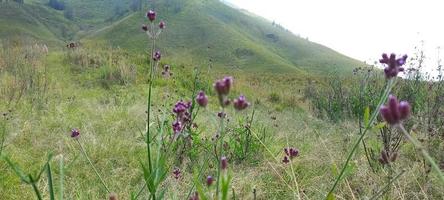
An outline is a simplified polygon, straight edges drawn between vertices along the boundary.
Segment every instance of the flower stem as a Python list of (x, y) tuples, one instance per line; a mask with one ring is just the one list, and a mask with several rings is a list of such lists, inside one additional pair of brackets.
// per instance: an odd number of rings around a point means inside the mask
[(422, 153), (424, 158), (430, 163), (432, 167), (437, 173), (440, 180), (444, 183), (444, 175), (439, 167), (434, 160), (422, 145), (421, 143), (409, 134), (402, 124), (401, 124), (397, 126), (410, 142)]
[[(154, 36), (152, 39), (152, 43), (151, 50), (149, 58), (150, 62), (150, 78), (148, 95), (147, 102), (147, 112), (146, 131), (146, 135), (147, 153), (149, 169), (150, 173), (152, 173), (152, 166), (150, 142), (150, 127), (151, 107), (151, 100), (152, 88), (154, 80), (154, 60), (152, 57), (154, 53), (155, 49), (155, 42), (156, 40)], [(154, 34), (153, 27), (153, 23), (151, 23), (151, 29)]]
[(80, 141), (78, 139), (76, 140), (79, 145), (81, 149), (81, 151), (86, 158), (88, 162), (91, 166), (96, 175), (99, 179), (101, 183), (104, 187), (108, 193), (111, 193), (109, 189), (102, 178), (97, 170), (90, 159), (86, 152), (86, 151)]
[(369, 121), (365, 126), (365, 128), (361, 135), (356, 142), (352, 148), (351, 152), (349, 153), (347, 158), (338, 177), (336, 179), (334, 184), (330, 190), (326, 197), (327, 199), (331, 196), (332, 196), (335, 189), (342, 178), (346, 170), (349, 163), (355, 152), (364, 138), (366, 134), (370, 129), (372, 124), (373, 124), (377, 117), (379, 113), (379, 109), (386, 100), (391, 90), (394, 85), (394, 79), (390, 79), (387, 84), (384, 92), (382, 95), (376, 108), (373, 112), (371, 117)]

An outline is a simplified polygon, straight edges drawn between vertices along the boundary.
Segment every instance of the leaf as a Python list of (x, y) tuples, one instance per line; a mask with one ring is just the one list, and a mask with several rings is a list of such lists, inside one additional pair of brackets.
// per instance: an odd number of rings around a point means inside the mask
[(46, 167), (47, 174), (48, 178), (48, 188), (50, 195), (50, 200), (55, 200), (54, 190), (53, 183), (51, 168), (49, 162)]

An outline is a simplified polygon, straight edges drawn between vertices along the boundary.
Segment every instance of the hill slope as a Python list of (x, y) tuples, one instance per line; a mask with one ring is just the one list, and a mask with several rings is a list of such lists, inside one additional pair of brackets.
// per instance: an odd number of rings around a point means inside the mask
[[(167, 61), (178, 64), (207, 65), (211, 59), (215, 67), (249, 71), (290, 72), (324, 74), (335, 71), (344, 72), (364, 64), (340, 54), (326, 47), (296, 36), (271, 22), (241, 10), (233, 8), (217, 0), (170, 0), (156, 1), (150, 0), (149, 5), (157, 11), (160, 18), (167, 22), (167, 27), (159, 42), (159, 47), (169, 60)], [(96, 0), (65, 1), (74, 9), (75, 16), (73, 20), (68, 20), (63, 17), (63, 12), (53, 10), (46, 5), (44, 0), (36, 0), (24, 6), (12, 6), (0, 8), (0, 34), (2, 38), (15, 32), (19, 32), (40, 40), (69, 40), (75, 38), (81, 38), (85, 41), (103, 41), (112, 45), (121, 47), (133, 52), (143, 52), (146, 48), (147, 37), (140, 29), (141, 24), (147, 23), (143, 12), (136, 12), (130, 13), (129, 8), (125, 9), (117, 16), (112, 14), (116, 9), (115, 0), (107, 2)], [(130, 1), (126, 0), (123, 6), (128, 6)]]
[[(161, 49), (172, 57), (175, 62), (193, 63), (197, 65), (204, 63), (210, 59), (218, 66), (246, 70), (261, 70), (278, 72), (295, 71), (301, 72), (320, 73), (335, 71), (349, 71), (362, 63), (342, 55), (326, 47), (296, 36), (287, 31), (275, 26), (270, 22), (263, 19), (230, 7), (216, 0), (189, 0), (185, 1), (170, 0), (154, 5), (159, 14), (159, 18), (167, 20), (167, 27), (166, 32), (159, 43)], [(145, 36), (140, 29), (140, 25), (148, 22), (143, 17), (143, 13), (137, 13), (109, 28), (92, 35), (89, 39), (109, 41), (113, 45), (138, 51), (146, 49)]]

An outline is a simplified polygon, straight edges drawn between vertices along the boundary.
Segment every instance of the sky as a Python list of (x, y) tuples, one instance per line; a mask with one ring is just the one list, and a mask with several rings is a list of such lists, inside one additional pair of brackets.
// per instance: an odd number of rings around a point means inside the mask
[[(436, 68), (436, 63), (439, 53), (440, 57), (444, 57), (444, 1), (436, 0), (316, 0), (224, 0), (239, 7), (282, 25), (295, 34), (326, 46), (346, 55), (359, 60), (373, 63), (383, 53), (407, 54), (412, 55), (415, 46), (419, 46), (423, 43), (425, 53), (428, 59), (427, 63), (429, 68)], [(442, 47), (440, 51), (438, 51), (438, 47)]]

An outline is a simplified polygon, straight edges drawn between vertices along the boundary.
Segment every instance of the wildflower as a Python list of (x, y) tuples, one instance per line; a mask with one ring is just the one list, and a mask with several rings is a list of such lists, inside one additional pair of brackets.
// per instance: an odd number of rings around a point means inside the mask
[(207, 184), (207, 186), (211, 186), (213, 184), (214, 180), (215, 179), (211, 176), (207, 176), (206, 182)]
[(224, 155), (221, 159), (221, 168), (222, 170), (226, 170), (228, 166), (228, 162), (226, 157)]
[(410, 106), (408, 102), (404, 101), (398, 102), (398, 100), (395, 96), (391, 95), (390, 95), (388, 99), (388, 103), (387, 107), (386, 105), (381, 106), (380, 111), (382, 117), (388, 124), (393, 125), (399, 124), (402, 120), (404, 120), (408, 118), (410, 114)]
[(142, 30), (146, 31), (144, 32), (148, 31), (148, 26), (144, 24), (142, 26)]
[(284, 148), (284, 151), (285, 155), (282, 161), (282, 162), (286, 164), (290, 162), (290, 160), (298, 156), (299, 154), (299, 150), (295, 148), (291, 147), (287, 148)]
[(234, 108), (239, 111), (246, 109), (250, 104), (246, 99), (244, 95), (241, 95), (237, 98), (239, 99), (235, 99), (233, 105), (234, 103)]
[(159, 28), (162, 29), (164, 29), (166, 26), (165, 22), (163, 21), (162, 20), (159, 24)]
[(196, 101), (200, 106), (205, 107), (207, 106), (208, 102), (208, 98), (203, 91), (200, 91), (197, 96), (196, 99)]
[(224, 79), (216, 81), (216, 83), (214, 85), (215, 89), (218, 94), (218, 95), (223, 96), (228, 95), (229, 92), (232, 84), (233, 82), (233, 78), (231, 77), (225, 77)]
[(156, 19), (156, 12), (152, 10), (149, 10), (146, 15), (148, 19), (152, 22)]
[(180, 178), (181, 174), (181, 172), (179, 168), (175, 167), (173, 171), (173, 175), (176, 180)]
[(156, 61), (160, 61), (161, 57), (161, 55), (160, 51), (156, 51), (153, 56), (153, 60)]
[(188, 102), (180, 101), (176, 103), (173, 109), (173, 111), (176, 115), (176, 120), (173, 124), (173, 130), (176, 135), (180, 133), (186, 125), (190, 123), (191, 121), (191, 113), (190, 115), (189, 110), (191, 107), (191, 102)]
[(226, 117), (226, 113), (222, 112), (220, 112), (216, 115), (220, 118), (225, 118)]
[(80, 135), (80, 133), (78, 129), (75, 128), (71, 130), (71, 138), (77, 139)]
[(402, 66), (406, 63), (407, 55), (405, 55), (400, 58), (396, 58), (396, 56), (393, 52), (390, 56), (390, 57), (386, 54), (384, 53), (379, 61), (382, 64), (386, 64), (387, 66), (384, 70), (387, 79), (388, 78), (396, 77), (398, 73), (404, 71), (404, 69)]
[(174, 133), (176, 134), (181, 132), (182, 130), (182, 123), (179, 121), (174, 121), (172, 125)]

